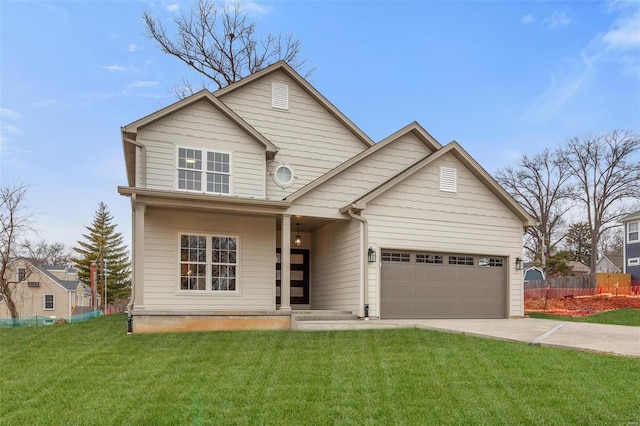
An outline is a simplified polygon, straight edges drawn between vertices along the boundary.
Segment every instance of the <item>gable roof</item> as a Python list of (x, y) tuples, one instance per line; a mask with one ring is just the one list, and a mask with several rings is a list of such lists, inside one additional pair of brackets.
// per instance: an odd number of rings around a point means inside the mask
[(603, 255), (597, 262), (597, 269), (602, 269), (608, 266), (612, 267), (619, 272), (623, 269), (618, 265), (623, 265), (624, 261), (623, 260), (623, 256), (619, 255)]
[(203, 100), (208, 102), (231, 121), (243, 130), (257, 142), (264, 146), (268, 152), (276, 153), (278, 149), (275, 145), (251, 126), (222, 102), (205, 89), (198, 92), (127, 125), (122, 127), (122, 133), (135, 141), (138, 129), (149, 125), (174, 113)]
[(340, 209), (340, 213), (346, 213), (349, 209), (361, 210), (365, 209), (367, 203), (435, 161), (450, 153), (459, 161), (519, 218), (521, 219), (525, 227), (536, 226), (536, 222), (513, 197), (504, 190), (457, 142), (453, 141), (444, 147), (433, 153), (428, 155), (414, 163), (401, 172), (390, 178), (354, 200), (349, 204)]
[(414, 135), (432, 151), (436, 151), (443, 146), (421, 126), (414, 121), (366, 150), (359, 153), (336, 167), (288, 196), (285, 199), (289, 201), (293, 201), (332, 178), (370, 156), (374, 153), (398, 140), (402, 137), (408, 134)]
[(583, 263), (579, 261), (568, 261), (567, 264), (571, 271), (577, 273), (581, 273), (586, 274), (590, 273), (590, 268)]
[(373, 146), (374, 142), (345, 115), (308, 82), (284, 61), (279, 61), (269, 66), (238, 81), (220, 89), (212, 94), (216, 97), (221, 98), (230, 93), (255, 81), (280, 70), (295, 82), (309, 95), (352, 133), (359, 140), (368, 147)]
[(121, 127), (122, 140), (128, 179), (130, 185), (133, 185), (134, 178), (133, 169), (135, 166), (135, 146), (140, 145), (136, 141), (138, 130), (181, 110), (201, 101), (206, 101), (220, 112), (228, 119), (242, 130), (254, 140), (266, 149), (267, 156), (271, 158), (277, 153), (278, 149), (275, 145), (217, 98), (212, 93), (207, 90), (202, 90), (194, 94), (157, 111), (127, 125)]
[[(88, 293), (91, 293), (91, 289), (79, 280), (62, 280), (57, 278), (54, 274), (49, 271), (54, 270), (63, 270), (67, 267), (63, 265), (48, 265), (32, 262), (28, 262), (33, 265), (40, 271), (44, 274), (52, 281), (62, 287), (67, 291), (75, 291), (80, 283), (85, 289), (86, 292), (88, 288)], [(75, 269), (71, 267), (70, 271), (75, 271)]]

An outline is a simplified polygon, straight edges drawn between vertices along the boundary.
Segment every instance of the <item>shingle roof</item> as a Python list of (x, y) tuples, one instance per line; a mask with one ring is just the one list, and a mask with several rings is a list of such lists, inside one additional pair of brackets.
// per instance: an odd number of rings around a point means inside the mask
[[(33, 264), (37, 269), (43, 273), (50, 279), (64, 288), (68, 291), (74, 291), (78, 288), (78, 284), (82, 284), (84, 289), (89, 293), (91, 293), (91, 289), (79, 280), (63, 280), (59, 279), (53, 274), (49, 271), (57, 270), (64, 270), (68, 267), (65, 265), (48, 265), (36, 263), (34, 262)], [(68, 272), (75, 273), (77, 272), (75, 268), (68, 268)]]

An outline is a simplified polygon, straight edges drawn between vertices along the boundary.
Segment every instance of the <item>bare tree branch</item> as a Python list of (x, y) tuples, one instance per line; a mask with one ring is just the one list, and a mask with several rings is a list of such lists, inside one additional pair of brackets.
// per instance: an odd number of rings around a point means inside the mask
[(14, 272), (11, 267), (12, 263), (20, 258), (19, 250), (20, 244), (20, 240), (26, 232), (30, 230), (32, 222), (32, 216), (25, 211), (25, 200), (28, 187), (23, 185), (16, 185), (14, 186), (0, 187), (0, 295), (6, 303), (12, 318), (18, 318), (19, 314), (14, 291), (17, 283), (14, 277)]
[[(559, 151), (562, 167), (568, 171), (577, 182), (574, 198), (585, 207), (591, 234), (591, 247), (597, 248), (602, 235), (617, 225), (619, 220), (630, 211), (627, 202), (640, 200), (640, 162), (633, 156), (640, 151), (640, 136), (630, 131), (616, 130), (607, 134), (588, 135), (581, 138), (571, 138), (565, 148)], [(591, 271), (594, 277), (598, 252), (594, 249), (591, 253)]]
[[(212, 82), (219, 89), (235, 82), (280, 60), (286, 61), (290, 66), (299, 71), (303, 68), (306, 60), (298, 60), (301, 42), (291, 35), (274, 34), (270, 33), (260, 39), (256, 33), (256, 24), (248, 21), (246, 15), (241, 8), (240, 2), (236, 1), (229, 6), (219, 9), (213, 0), (199, 0), (191, 11), (178, 15), (171, 21), (176, 30), (176, 34), (169, 34), (162, 22), (147, 9), (143, 14), (146, 36), (155, 40), (163, 52), (177, 58)], [(192, 93), (193, 84), (186, 84), (181, 91), (175, 91), (181, 97)]]
[(560, 243), (565, 235), (565, 221), (562, 216), (573, 206), (568, 202), (572, 191), (569, 182), (570, 175), (562, 168), (555, 153), (547, 149), (531, 159), (524, 154), (515, 168), (509, 167), (499, 170), (496, 174), (496, 179), (525, 209), (539, 223), (537, 227), (528, 228), (524, 247), (535, 260), (539, 260), (544, 270), (546, 266), (546, 259), (553, 247)]

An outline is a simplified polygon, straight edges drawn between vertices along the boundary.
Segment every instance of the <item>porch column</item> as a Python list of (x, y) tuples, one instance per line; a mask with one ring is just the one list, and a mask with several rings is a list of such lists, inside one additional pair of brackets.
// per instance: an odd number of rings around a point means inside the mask
[(132, 238), (133, 248), (133, 255), (132, 274), (133, 278), (132, 287), (132, 301), (131, 307), (136, 306), (140, 307), (144, 305), (143, 291), (144, 275), (144, 231), (145, 223), (146, 205), (141, 203), (134, 203), (133, 220), (133, 234)]
[(281, 297), (280, 310), (291, 310), (290, 299), (290, 255), (291, 233), (291, 215), (283, 215), (281, 222), (281, 291), (280, 295)]

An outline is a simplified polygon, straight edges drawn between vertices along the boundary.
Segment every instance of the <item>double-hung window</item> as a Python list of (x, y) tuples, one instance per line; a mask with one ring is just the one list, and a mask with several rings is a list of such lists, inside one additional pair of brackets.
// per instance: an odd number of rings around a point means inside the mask
[(627, 234), (627, 241), (628, 243), (632, 243), (639, 242), (640, 240), (640, 233), (639, 226), (640, 222), (630, 222), (632, 223), (628, 223), (627, 228), (628, 229)]
[(45, 294), (44, 297), (44, 310), (54, 310), (55, 308), (55, 295), (53, 294)]
[(238, 238), (233, 236), (201, 235), (190, 235), (182, 234), (180, 238), (180, 290), (190, 290), (216, 292), (234, 292), (238, 290)]
[(227, 153), (179, 147), (178, 150), (178, 162), (177, 173), (178, 189), (192, 191), (226, 194), (231, 194), (231, 155)]

